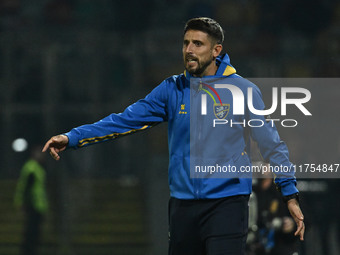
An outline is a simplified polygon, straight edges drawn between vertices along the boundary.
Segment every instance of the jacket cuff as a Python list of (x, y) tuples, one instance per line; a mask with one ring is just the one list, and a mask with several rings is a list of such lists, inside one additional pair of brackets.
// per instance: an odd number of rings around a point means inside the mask
[(296, 182), (288, 182), (286, 183), (285, 183), (279, 188), (281, 192), (282, 195), (284, 196), (288, 196), (299, 192), (297, 188), (296, 187)]
[(68, 148), (72, 148), (77, 149), (78, 139), (77, 140), (76, 136), (72, 135), (72, 131), (62, 134), (67, 136), (69, 141), (67, 147)]

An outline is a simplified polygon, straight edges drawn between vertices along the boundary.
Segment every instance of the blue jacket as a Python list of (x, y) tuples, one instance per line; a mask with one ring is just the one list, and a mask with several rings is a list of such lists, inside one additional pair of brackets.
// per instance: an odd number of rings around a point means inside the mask
[[(117, 114), (112, 114), (95, 123), (78, 127), (65, 134), (69, 139), (68, 148), (79, 148), (113, 139), (140, 131), (148, 129), (158, 123), (168, 121), (169, 164), (168, 175), (171, 196), (180, 199), (211, 199), (243, 194), (250, 194), (252, 185), (251, 178), (190, 178), (190, 79), (200, 79), (191, 77), (186, 71), (182, 74), (173, 76), (165, 80), (144, 98), (126, 108), (124, 112)], [(231, 128), (233, 132), (231, 137), (223, 143), (223, 147), (227, 150), (234, 163), (239, 168), (242, 164), (250, 165), (250, 160), (247, 153), (248, 133), (258, 142), (262, 156), (273, 165), (290, 165), (287, 147), (280, 139), (276, 129), (267, 123), (263, 128), (255, 128), (245, 129), (240, 125), (236, 128)], [(217, 58), (218, 69), (216, 74), (211, 78), (238, 78), (245, 82), (242, 89), (246, 94), (246, 88), (250, 86), (254, 88), (254, 106), (257, 105), (257, 109), (264, 109), (261, 93), (255, 85), (237, 75), (235, 70), (230, 64), (229, 56), (226, 54)], [(283, 177), (274, 179), (284, 196), (297, 193), (295, 175), (291, 173)]]

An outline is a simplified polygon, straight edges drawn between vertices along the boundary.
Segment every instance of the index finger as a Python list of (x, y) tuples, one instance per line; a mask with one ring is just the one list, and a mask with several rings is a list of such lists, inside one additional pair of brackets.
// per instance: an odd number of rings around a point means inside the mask
[(42, 150), (42, 152), (46, 152), (48, 148), (49, 148), (51, 143), (52, 143), (52, 139), (54, 138), (51, 138), (51, 139), (47, 141)]

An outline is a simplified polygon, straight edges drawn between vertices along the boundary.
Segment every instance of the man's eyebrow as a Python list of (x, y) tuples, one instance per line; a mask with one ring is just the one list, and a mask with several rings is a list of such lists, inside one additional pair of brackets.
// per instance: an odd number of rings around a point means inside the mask
[[(196, 39), (192, 40), (193, 43), (199, 43), (203, 44), (203, 41)], [(183, 42), (185, 43), (187, 43), (191, 40), (187, 39), (184, 39)]]
[(189, 42), (189, 40), (188, 39), (184, 39), (183, 42), (183, 44), (188, 44)]

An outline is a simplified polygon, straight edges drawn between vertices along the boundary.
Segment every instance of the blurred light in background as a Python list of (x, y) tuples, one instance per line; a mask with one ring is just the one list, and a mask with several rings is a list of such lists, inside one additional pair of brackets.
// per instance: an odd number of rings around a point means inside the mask
[(28, 146), (28, 145), (27, 141), (23, 138), (18, 138), (14, 140), (12, 144), (12, 149), (16, 152), (22, 152), (26, 150)]

